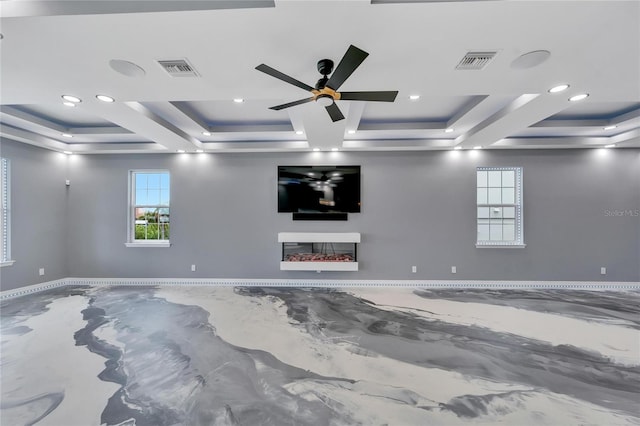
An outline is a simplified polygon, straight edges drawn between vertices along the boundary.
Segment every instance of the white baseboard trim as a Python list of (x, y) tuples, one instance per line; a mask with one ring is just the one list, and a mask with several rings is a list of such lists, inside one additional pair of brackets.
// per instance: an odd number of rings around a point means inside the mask
[(58, 280), (45, 282), (33, 285), (22, 287), (16, 289), (8, 290), (0, 292), (0, 301), (3, 300), (13, 298), (43, 291), (59, 287), (68, 286), (67, 278), (63, 278)]
[(311, 287), (326, 288), (373, 287), (395, 287), (443, 289), (447, 288), (464, 289), (550, 289), (605, 291), (640, 290), (640, 282), (568, 281), (509, 281), (487, 280), (326, 280), (304, 279), (223, 279), (210, 278), (198, 279), (176, 278), (84, 278), (71, 277), (0, 292), (0, 301), (64, 286), (201, 286), (224, 287), (296, 287), (307, 288)]

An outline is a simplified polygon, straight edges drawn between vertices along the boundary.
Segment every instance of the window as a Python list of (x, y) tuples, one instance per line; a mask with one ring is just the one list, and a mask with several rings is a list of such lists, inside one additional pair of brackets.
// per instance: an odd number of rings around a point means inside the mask
[(0, 201), (1, 205), (0, 218), (0, 266), (8, 266), (14, 263), (11, 259), (11, 242), (10, 237), (11, 225), (10, 220), (11, 216), (10, 203), (10, 163), (8, 159), (4, 158), (0, 158)]
[(134, 247), (168, 247), (170, 235), (170, 175), (168, 171), (130, 171), (130, 199), (128, 241), (127, 246)]
[(522, 168), (518, 167), (488, 168), (477, 168), (477, 240), (476, 247), (524, 247), (522, 219)]

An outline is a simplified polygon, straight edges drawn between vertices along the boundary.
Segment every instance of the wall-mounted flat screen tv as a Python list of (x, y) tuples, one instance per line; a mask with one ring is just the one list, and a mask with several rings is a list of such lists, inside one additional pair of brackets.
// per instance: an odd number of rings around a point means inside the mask
[(361, 170), (360, 166), (278, 166), (278, 212), (309, 213), (345, 213), (360, 212), (361, 201), (360, 197), (361, 193), (360, 188)]

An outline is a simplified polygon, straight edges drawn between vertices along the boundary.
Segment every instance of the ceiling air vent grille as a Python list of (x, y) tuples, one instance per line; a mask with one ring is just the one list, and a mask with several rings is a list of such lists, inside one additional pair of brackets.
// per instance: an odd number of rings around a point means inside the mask
[(168, 74), (174, 77), (198, 77), (199, 75), (195, 69), (188, 63), (186, 59), (180, 59), (176, 60), (159, 60), (157, 61)]
[(455, 69), (462, 70), (480, 70), (484, 68), (495, 56), (498, 52), (468, 52), (457, 65)]

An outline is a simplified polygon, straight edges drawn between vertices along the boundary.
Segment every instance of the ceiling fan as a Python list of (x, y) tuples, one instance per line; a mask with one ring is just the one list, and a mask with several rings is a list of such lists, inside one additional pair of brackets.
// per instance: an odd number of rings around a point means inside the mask
[(360, 65), (369, 54), (351, 44), (347, 51), (333, 72), (333, 61), (329, 59), (323, 59), (317, 62), (317, 70), (324, 76), (312, 87), (265, 64), (258, 65), (256, 69), (278, 79), (313, 93), (311, 97), (271, 107), (269, 109), (279, 110), (310, 102), (316, 101), (325, 107), (333, 122), (341, 120), (345, 118), (335, 102), (339, 100), (393, 102), (399, 91), (374, 91), (340, 92), (336, 91)]

